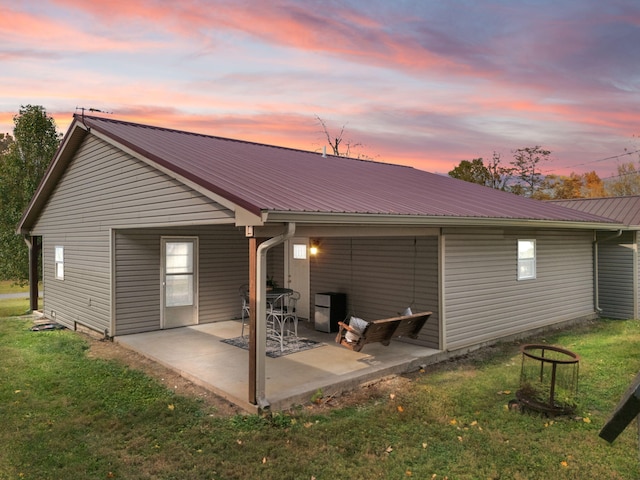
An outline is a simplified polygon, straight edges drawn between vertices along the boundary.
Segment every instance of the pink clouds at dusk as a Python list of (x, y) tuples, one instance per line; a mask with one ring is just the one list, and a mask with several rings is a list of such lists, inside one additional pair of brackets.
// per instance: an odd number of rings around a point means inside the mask
[(507, 163), (515, 149), (539, 145), (553, 152), (545, 173), (596, 172), (603, 178), (615, 174), (617, 163), (638, 160), (640, 121), (640, 4), (636, 0), (448, 1), (281, 1), (47, 0), (0, 1), (0, 134), (13, 131), (13, 117), (24, 104), (43, 105), (64, 132), (77, 106), (108, 111), (113, 118), (307, 150), (319, 150), (326, 143), (316, 116), (322, 118), (333, 135), (345, 126), (345, 141), (363, 145), (354, 152), (381, 161), (411, 165), (429, 171), (446, 173), (464, 159), (489, 158), (497, 151)]

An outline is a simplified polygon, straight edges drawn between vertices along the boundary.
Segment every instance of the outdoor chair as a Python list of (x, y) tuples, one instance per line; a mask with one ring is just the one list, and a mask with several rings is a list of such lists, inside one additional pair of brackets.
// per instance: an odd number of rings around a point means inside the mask
[(388, 347), (392, 338), (399, 337), (407, 337), (415, 339), (430, 316), (433, 312), (423, 312), (414, 314), (370, 321), (360, 330), (342, 322), (338, 322), (339, 327), (339, 331), (336, 337), (336, 342), (354, 351), (359, 352), (366, 344), (379, 342)]
[(250, 315), (249, 302), (249, 294), (248, 285), (242, 285), (239, 289), (239, 294), (241, 301), (241, 313), (242, 325), (241, 336), (245, 337), (244, 336), (245, 323), (249, 319)]
[(269, 334), (274, 338), (280, 342), (281, 351), (284, 351), (284, 337), (293, 335), (297, 342), (297, 334), (298, 318), (296, 312), (297, 302), (300, 297), (300, 293), (293, 291), (288, 292), (281, 294), (272, 299), (267, 306), (267, 326)]

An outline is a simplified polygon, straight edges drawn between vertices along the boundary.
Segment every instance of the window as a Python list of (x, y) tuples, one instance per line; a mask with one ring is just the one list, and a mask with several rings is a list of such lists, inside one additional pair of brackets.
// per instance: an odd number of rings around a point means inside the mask
[(518, 240), (518, 280), (536, 279), (536, 240)]
[(293, 247), (293, 258), (296, 259), (301, 259), (303, 260), (307, 258), (307, 248), (306, 244), (294, 244)]
[(57, 279), (64, 280), (64, 247), (60, 246), (55, 246), (55, 278)]
[(169, 307), (186, 306), (191, 306), (194, 302), (194, 241), (167, 241), (165, 244), (165, 283), (166, 287), (165, 294), (165, 306)]

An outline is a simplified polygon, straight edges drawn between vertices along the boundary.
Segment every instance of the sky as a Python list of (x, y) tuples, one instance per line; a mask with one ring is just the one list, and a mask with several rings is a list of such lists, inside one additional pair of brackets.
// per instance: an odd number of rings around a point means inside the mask
[(109, 118), (319, 152), (327, 142), (318, 118), (323, 120), (331, 137), (342, 135), (344, 145), (351, 144), (351, 155), (410, 166), (437, 173), (447, 173), (463, 160), (490, 159), (496, 151), (506, 166), (517, 148), (540, 146), (553, 153), (542, 171), (564, 175), (595, 170), (603, 179), (615, 175), (618, 164), (640, 159), (640, 0), (387, 0), (316, 1), (308, 0), (172, 0), (0, 0), (0, 134), (13, 132), (13, 119), (22, 105), (42, 105), (54, 119), (59, 130), (65, 133), (75, 112), (96, 108)]

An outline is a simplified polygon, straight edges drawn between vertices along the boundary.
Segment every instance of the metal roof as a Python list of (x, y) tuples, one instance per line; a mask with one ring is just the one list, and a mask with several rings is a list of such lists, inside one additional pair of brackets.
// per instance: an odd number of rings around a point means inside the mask
[(551, 203), (574, 209), (578, 211), (584, 212), (608, 218), (624, 224), (630, 227), (640, 227), (640, 196), (624, 196), (620, 197), (595, 198), (581, 199), (559, 200), (550, 201)]
[(95, 133), (117, 146), (123, 147), (149, 163), (158, 165), (164, 171), (186, 180), (215, 195), (256, 215), (282, 218), (286, 216), (322, 214), (337, 218), (338, 214), (374, 219), (378, 222), (400, 216), (418, 222), (461, 222), (483, 224), (518, 222), (577, 227), (609, 228), (612, 221), (589, 213), (519, 196), (406, 166), (322, 154), (181, 131), (86, 115), (75, 115), (64, 141), (19, 226), (20, 231), (26, 231), (35, 220), (75, 150), (80, 137), (88, 132)]

